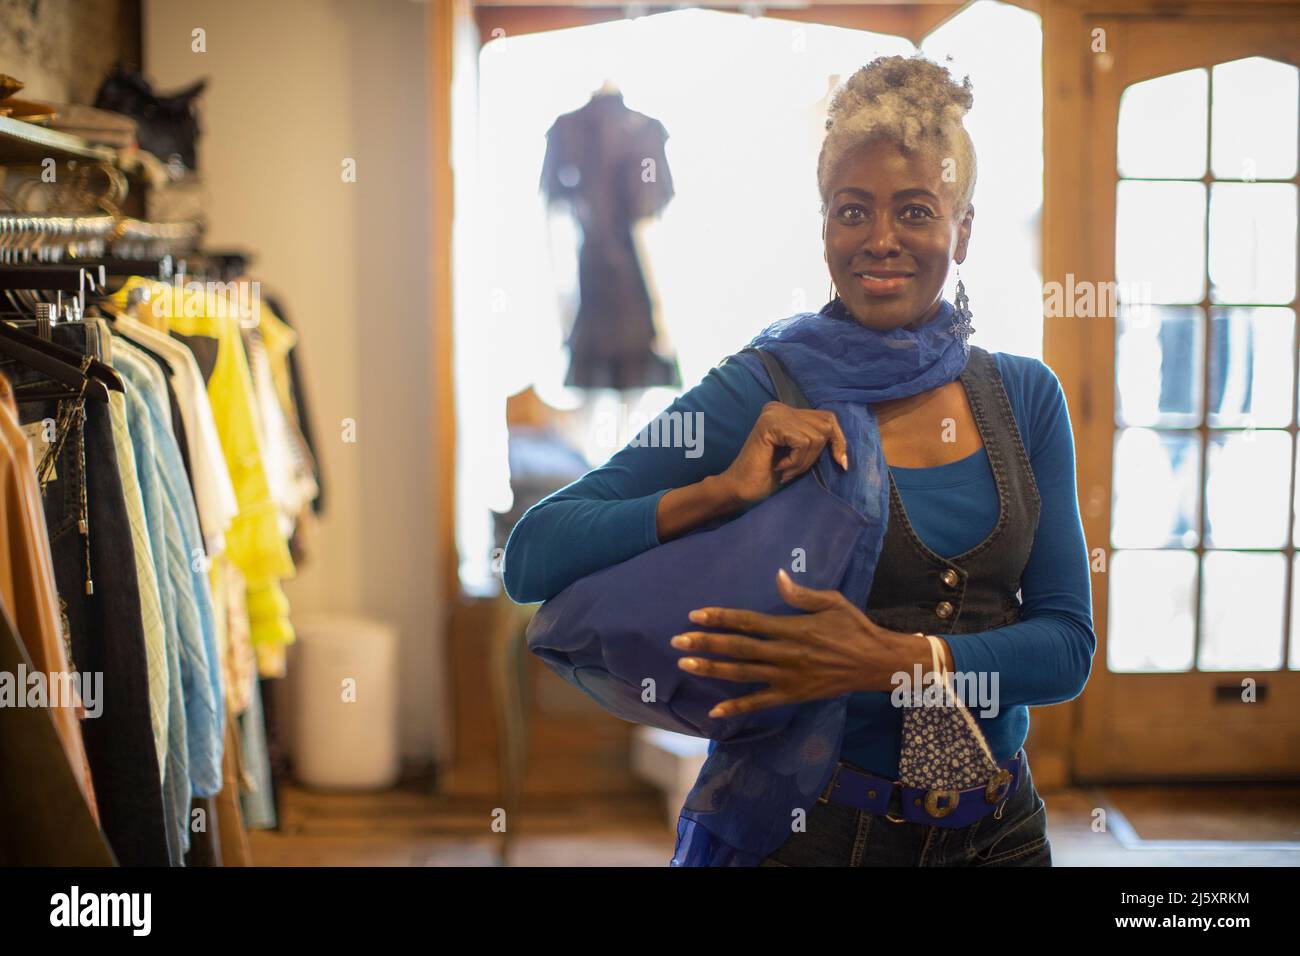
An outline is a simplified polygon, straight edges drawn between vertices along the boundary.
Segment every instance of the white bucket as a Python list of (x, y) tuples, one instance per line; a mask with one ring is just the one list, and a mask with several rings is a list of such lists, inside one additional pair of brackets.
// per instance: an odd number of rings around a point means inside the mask
[(395, 629), (381, 622), (338, 615), (321, 615), (293, 619), (296, 634), (286, 674), (292, 720), (290, 745), (294, 775), (304, 786), (321, 789), (370, 790), (391, 788), (397, 781), (400, 771), (398, 716), (398, 644)]

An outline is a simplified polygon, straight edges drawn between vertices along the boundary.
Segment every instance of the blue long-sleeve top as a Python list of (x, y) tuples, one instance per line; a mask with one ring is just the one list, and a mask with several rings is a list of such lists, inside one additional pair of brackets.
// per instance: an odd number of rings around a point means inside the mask
[[(971, 707), (997, 760), (1012, 756), (1023, 744), (1029, 728), (1028, 707), (1063, 702), (1080, 695), (1089, 675), (1095, 647), (1088, 560), (1077, 502), (1074, 443), (1064, 394), (1054, 372), (1038, 359), (998, 352), (994, 354), (1038, 487), (1042, 507), (1032, 549), (1021, 580), (1022, 616), (1015, 624), (980, 632), (946, 636), (957, 672), (998, 674), (998, 714), (987, 718)], [(657, 501), (668, 491), (725, 471), (738, 454), (766, 402), (777, 398), (773, 390), (736, 362), (723, 362), (664, 410), (670, 421), (676, 412), (696, 423), (695, 443), (686, 448), (629, 443), (604, 464), (529, 508), (512, 531), (504, 553), (503, 579), (507, 595), (520, 604), (547, 600), (578, 579), (659, 545), (656, 524)], [(921, 540), (941, 557), (954, 557), (984, 540), (996, 522), (999, 498), (984, 448), (965, 458), (932, 468), (889, 467), (908, 516)], [(851, 694), (841, 758), (893, 780), (897, 775), (901, 713), (884, 691)]]

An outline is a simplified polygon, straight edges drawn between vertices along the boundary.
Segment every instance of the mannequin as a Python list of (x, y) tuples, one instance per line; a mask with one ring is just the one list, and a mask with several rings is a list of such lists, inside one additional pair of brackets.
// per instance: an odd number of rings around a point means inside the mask
[[(672, 199), (673, 189), (663, 144), (668, 135), (661, 122), (627, 107), (616, 85), (608, 75), (585, 106), (557, 118), (547, 133), (547, 150), (539, 183), (549, 205), (545, 220), (566, 342), (570, 345), (570, 367), (565, 382), (570, 386), (609, 393), (625, 403), (633, 403), (648, 387), (680, 387), (680, 371), (671, 352), (665, 354), (653, 283), (647, 275), (646, 224)], [(652, 159), (656, 176), (643, 179), (641, 164)], [(556, 215), (568, 213), (569, 221), (562, 226)]]

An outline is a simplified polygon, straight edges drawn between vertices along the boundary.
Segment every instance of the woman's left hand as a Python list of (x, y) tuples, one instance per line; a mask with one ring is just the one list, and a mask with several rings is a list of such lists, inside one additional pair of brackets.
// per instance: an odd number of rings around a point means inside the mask
[(921, 638), (879, 627), (837, 590), (816, 590), (797, 585), (783, 570), (778, 572), (778, 591), (788, 603), (809, 613), (798, 615), (773, 615), (738, 609), (707, 607), (690, 612), (694, 623), (764, 636), (766, 640), (737, 633), (685, 632), (672, 638), (673, 648), (722, 655), (735, 660), (723, 661), (690, 656), (679, 659), (679, 666), (695, 675), (745, 683), (757, 682), (769, 685), (759, 692), (719, 703), (708, 715), (715, 718), (730, 717), (763, 709), (812, 700), (827, 699), (858, 691), (891, 690), (893, 674), (910, 667), (910, 645)]

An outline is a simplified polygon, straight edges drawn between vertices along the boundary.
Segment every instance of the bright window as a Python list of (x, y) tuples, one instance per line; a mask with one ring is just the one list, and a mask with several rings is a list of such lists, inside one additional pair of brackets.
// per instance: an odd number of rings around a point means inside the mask
[[(562, 347), (561, 307), (571, 297), (578, 237), (565, 215), (548, 217), (538, 190), (547, 129), (558, 115), (581, 107), (607, 77), (618, 85), (627, 106), (663, 121), (669, 133), (666, 153), (677, 194), (658, 219), (644, 229), (644, 249), (666, 344), (677, 356), (687, 389), (769, 323), (799, 311), (816, 311), (828, 300), (829, 278), (822, 252), (816, 169), (831, 78), (843, 79), (876, 56), (914, 52), (905, 38), (709, 10), (687, 9), (631, 20), (490, 41), (481, 52), (478, 86), (479, 132), (472, 199), (458, 200), (456, 324), (458, 409), (458, 530), (462, 583), (473, 593), (492, 593), (497, 585), (489, 560), (493, 544), (490, 510), (508, 511), (511, 500), (506, 459), (505, 398), (532, 384), (541, 399), (560, 409), (584, 408), (588, 429), (576, 437), (594, 467), (618, 450), (600, 424), (619, 411), (619, 393), (587, 394), (562, 386), (568, 358)], [(970, 255), (961, 272), (973, 311), (977, 345), (1041, 357), (1042, 305), (1038, 259), (1039, 213), (1042, 199), (1041, 24), (1037, 16), (1010, 5), (978, 1), (935, 32), (922, 47), (927, 55), (972, 78), (977, 103), (967, 119), (980, 158)], [(669, 404), (675, 393), (659, 388), (640, 396), (640, 408), (620, 410), (631, 420), (645, 420)], [(1024, 107), (1015, 111), (996, 108), (1007, 101)]]

